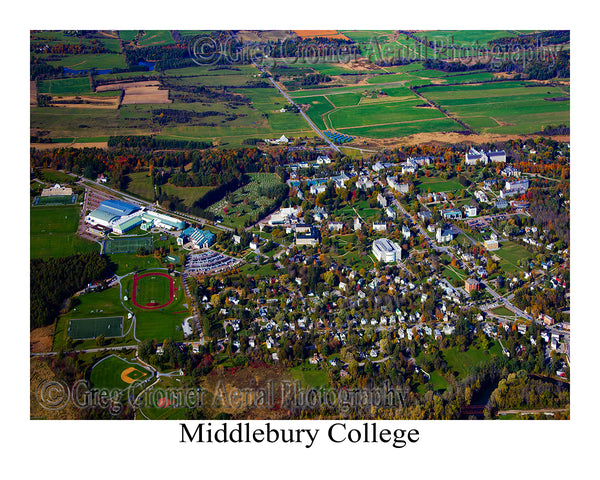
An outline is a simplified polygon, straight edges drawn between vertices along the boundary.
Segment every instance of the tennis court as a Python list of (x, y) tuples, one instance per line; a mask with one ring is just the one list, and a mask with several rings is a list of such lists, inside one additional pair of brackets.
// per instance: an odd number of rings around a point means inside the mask
[(152, 251), (152, 236), (146, 236), (144, 237), (130, 237), (111, 239), (105, 239), (103, 247), (103, 253), (108, 254), (137, 252), (140, 247), (145, 247)]
[(68, 336), (75, 340), (90, 339), (96, 338), (97, 336), (102, 335), (106, 338), (119, 337), (123, 335), (123, 316), (119, 317), (86, 318), (84, 319), (73, 319), (69, 321), (67, 336)]

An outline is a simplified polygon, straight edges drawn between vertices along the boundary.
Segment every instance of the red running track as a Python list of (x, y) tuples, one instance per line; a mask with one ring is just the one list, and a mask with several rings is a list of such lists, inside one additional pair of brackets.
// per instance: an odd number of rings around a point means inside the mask
[[(135, 306), (142, 309), (158, 309), (167, 306), (173, 302), (175, 295), (175, 284), (173, 279), (168, 274), (156, 272), (151, 272), (138, 276), (134, 276), (133, 281), (133, 286), (132, 301)], [(161, 305), (139, 305), (136, 298), (137, 294), (137, 283), (140, 278), (146, 277), (147, 276), (163, 276), (169, 280), (169, 292), (170, 290), (169, 300), (165, 304)]]

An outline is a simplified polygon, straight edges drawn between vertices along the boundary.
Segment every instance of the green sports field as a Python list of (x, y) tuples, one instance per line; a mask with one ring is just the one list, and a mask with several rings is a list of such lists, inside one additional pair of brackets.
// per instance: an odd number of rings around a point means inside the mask
[(137, 284), (136, 300), (141, 306), (151, 303), (162, 305), (168, 302), (170, 297), (170, 284), (169, 279), (161, 275), (153, 275), (151, 276), (145, 276), (138, 279)]
[(146, 236), (142, 237), (128, 237), (109, 239), (104, 240), (104, 246), (103, 253), (107, 254), (128, 253), (135, 253), (141, 247), (152, 248), (152, 236)]
[(69, 325), (66, 334), (75, 340), (92, 339), (102, 334), (106, 338), (119, 337), (123, 335), (123, 317), (102, 317), (98, 318), (91, 318), (73, 319), (69, 321)]
[(75, 203), (77, 199), (77, 195), (58, 195), (56, 196), (44, 196), (36, 197), (33, 204), (35, 206), (43, 206), (66, 205), (70, 205)]
[(30, 258), (39, 258), (62, 257), (85, 252), (99, 250), (99, 245), (93, 242), (81, 239), (76, 233), (81, 212), (77, 206), (39, 206), (30, 208)]
[[(152, 377), (151, 372), (136, 362), (129, 362), (114, 355), (111, 355), (101, 360), (95, 364), (90, 373), (90, 382), (93, 388), (100, 389), (119, 389), (121, 390), (129, 387), (134, 384)], [(121, 376), (128, 380), (126, 382)]]

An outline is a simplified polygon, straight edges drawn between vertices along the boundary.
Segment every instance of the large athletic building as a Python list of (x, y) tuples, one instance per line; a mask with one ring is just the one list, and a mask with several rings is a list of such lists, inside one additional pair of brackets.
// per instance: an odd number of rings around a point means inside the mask
[(101, 203), (96, 210), (89, 213), (86, 218), (86, 223), (96, 226), (111, 228), (115, 233), (122, 234), (140, 225), (143, 230), (148, 230), (153, 227), (157, 227), (169, 230), (183, 230), (185, 227), (185, 222), (181, 220), (162, 214), (152, 211), (147, 211), (141, 207), (118, 200), (106, 200)]

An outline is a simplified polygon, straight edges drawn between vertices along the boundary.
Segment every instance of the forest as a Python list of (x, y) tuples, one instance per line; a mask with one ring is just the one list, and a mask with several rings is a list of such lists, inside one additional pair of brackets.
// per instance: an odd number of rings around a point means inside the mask
[(34, 259), (30, 260), (30, 328), (33, 329), (51, 324), (58, 314), (64, 302), (76, 292), (86, 287), (88, 283), (104, 280), (110, 274), (107, 258), (97, 252), (90, 252), (61, 258), (52, 258), (48, 260)]

